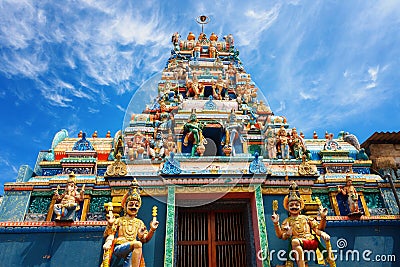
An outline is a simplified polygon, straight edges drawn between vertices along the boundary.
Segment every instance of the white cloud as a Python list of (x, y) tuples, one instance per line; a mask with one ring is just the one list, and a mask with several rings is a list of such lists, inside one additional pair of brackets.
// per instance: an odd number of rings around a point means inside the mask
[[(286, 106), (285, 101), (280, 101), (280, 107), (277, 109), (276, 110), (277, 113), (280, 112), (285, 111), (286, 110)], [(275, 114), (277, 115), (279, 114)]]
[(306, 93), (304, 91), (300, 91), (299, 94), (301, 98), (301, 99), (306, 100), (313, 100), (317, 98), (317, 95), (316, 94)]
[[(8, 159), (3, 157), (4, 156), (0, 156), (0, 166), (3, 165), (7, 168), (6, 169), (10, 170), (11, 170), (11, 173), (16, 175), (18, 171), (17, 167), (11, 163)], [(5, 169), (4, 166), (3, 168), (0, 169)], [(4, 173), (3, 175), (5, 175)], [(10, 174), (10, 171), (9, 172)]]
[[(1, 3), (0, 16), (0, 45), (3, 49), (0, 53), (0, 72), (9, 77), (14, 76), (25, 77), (34, 81), (44, 97), (54, 104), (66, 107), (73, 97), (81, 98), (94, 99), (91, 89), (99, 85), (104, 85), (110, 89), (114, 88), (119, 95), (134, 89), (128, 83), (145, 80), (153, 72), (160, 70), (164, 64), (154, 65), (166, 59), (159, 56), (162, 50), (164, 55), (168, 45), (170, 33), (162, 19), (155, 5), (147, 4), (139, 5), (122, 1), (111, 2), (105, 1), (88, 1), (79, 3), (73, 2), (39, 2), (33, 5), (30, 1), (6, 2)], [(63, 79), (58, 78), (60, 72), (69, 72), (71, 80), (67, 82)], [(75, 89), (82, 82), (88, 84), (88, 88)], [(103, 93), (102, 103), (108, 102), (108, 98)], [(54, 81), (49, 83), (49, 76), (56, 80), (60, 80), (58, 84)], [(61, 88), (55, 90), (53, 86)]]
[(91, 107), (88, 107), (88, 112), (93, 114), (98, 113), (101, 111), (99, 109), (95, 109)]
[(54, 106), (65, 107), (69, 107), (73, 100), (70, 98), (64, 96), (54, 91), (46, 90), (42, 92), (44, 96), (44, 97), (50, 101), (49, 103)]
[(372, 83), (368, 83), (365, 88), (366, 89), (371, 89), (376, 87), (377, 85), (377, 83), (373, 82)]
[(250, 45), (256, 50), (259, 42), (259, 39), (263, 37), (263, 33), (269, 28), (270, 28), (277, 19), (278, 18), (281, 6), (280, 4), (277, 4), (268, 10), (261, 10), (247, 9), (244, 13), (245, 16), (238, 25), (238, 31), (235, 35), (239, 40), (240, 46), (246, 46)]
[(126, 112), (125, 108), (121, 107), (123, 106), (117, 105), (116, 104), (117, 109), (118, 109), (123, 112), (125, 113)]
[(379, 71), (379, 65), (374, 68), (372, 67), (371, 66), (368, 70), (368, 72), (370, 76), (370, 78), (372, 82), (376, 82)]

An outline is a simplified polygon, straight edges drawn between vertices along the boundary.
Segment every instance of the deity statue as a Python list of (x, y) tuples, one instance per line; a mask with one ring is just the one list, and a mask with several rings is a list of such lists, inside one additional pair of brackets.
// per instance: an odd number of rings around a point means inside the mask
[[(326, 225), (326, 221), (327, 209), (320, 206), (319, 210), (321, 218), (319, 224), (314, 218), (300, 214), (303, 209), (305, 204), (304, 201), (300, 195), (297, 184), (294, 181), (289, 188), (289, 194), (284, 198), (283, 205), (285, 209), (289, 212), (289, 217), (284, 220), (281, 227), (279, 224), (279, 216), (276, 212), (278, 203), (275, 199), (273, 209), (274, 211), (271, 217), (274, 224), (275, 233), (279, 239), (288, 240), (290, 241), (288, 254), (295, 258), (298, 266), (301, 267), (309, 266), (306, 262), (304, 250), (318, 250), (328, 252), (324, 255), (330, 266), (336, 266), (334, 261), (330, 243), (330, 237), (327, 233), (323, 231)], [(320, 242), (316, 235), (325, 241), (327, 247), (327, 251)], [(285, 266), (294, 266), (293, 262), (289, 260), (289, 256)]]
[(292, 150), (294, 158), (299, 159), (301, 158), (303, 151), (305, 151), (306, 150), (302, 139), (297, 133), (297, 132), (296, 128), (293, 128), (292, 131), (292, 135), (290, 139), (291, 145)]
[(223, 79), (221, 74), (219, 74), (216, 82), (212, 81), (212, 83), (213, 95), (214, 99), (221, 100), (222, 98), (222, 96), (224, 96), (226, 92), (225, 91), (226, 85), (224, 80)]
[(176, 32), (172, 35), (171, 40), (172, 44), (173, 43), (175, 50), (179, 50), (179, 40), (181, 36), (180, 35), (178, 32)]
[(359, 197), (355, 187), (352, 184), (352, 180), (351, 178), (348, 174), (346, 177), (346, 184), (344, 187), (338, 186), (338, 193), (342, 194), (342, 195), (347, 197), (347, 201), (350, 213), (348, 214), (349, 216), (353, 215), (357, 215), (361, 216), (361, 213), (359, 209), (358, 203), (358, 199)]
[(234, 39), (232, 34), (230, 34), (228, 35), (223, 37), (223, 39), (224, 39), (226, 43), (228, 48), (233, 48), (234, 46)]
[(85, 185), (83, 185), (81, 190), (78, 194), (78, 188), (76, 185), (76, 179), (75, 174), (72, 172), (70, 172), (66, 187), (63, 194), (59, 195), (59, 185), (56, 190), (55, 193), (56, 204), (54, 206), (54, 212), (56, 216), (55, 220), (75, 220), (76, 215), (76, 211), (79, 211), (80, 207), (80, 202), (84, 201), (84, 193)]
[(260, 123), (257, 122), (258, 116), (253, 108), (250, 108), (248, 112), (248, 113), (249, 118), (248, 129), (260, 129), (262, 128), (262, 124), (261, 126)]
[(177, 152), (177, 148), (175, 140), (174, 142), (174, 137), (171, 131), (170, 131), (167, 137), (167, 140), (165, 144), (165, 155), (168, 156), (172, 153), (176, 153)]
[(226, 72), (226, 73), (228, 77), (228, 86), (233, 86), (233, 88), (236, 84), (236, 68), (235, 70), (234, 66), (232, 62), (228, 65), (228, 68)]
[(162, 90), (160, 90), (160, 92), (162, 91), (162, 97), (164, 101), (167, 101), (171, 103), (171, 104), (175, 102), (176, 101), (175, 96), (176, 98), (176, 92), (178, 91), (178, 87), (180, 87), (176, 84), (173, 85), (169, 82), (167, 82)]
[(196, 62), (198, 59), (199, 57), (200, 59), (201, 53), (202, 48), (200, 42), (196, 42), (196, 44), (194, 48), (193, 49), (193, 56)]
[(164, 131), (168, 131), (168, 130), (173, 128), (174, 121), (174, 117), (172, 113), (170, 112), (167, 106), (164, 101), (160, 101), (160, 110), (156, 115), (156, 119), (155, 126), (161, 130)]
[(212, 58), (216, 58), (217, 56), (217, 50), (215, 46), (214, 47), (212, 43), (210, 43), (209, 50), (209, 57)]
[(165, 152), (163, 136), (161, 131), (158, 131), (154, 133), (155, 137), (154, 138), (149, 144), (149, 154), (152, 160), (153, 160), (156, 158), (158, 158), (160, 160), (165, 157)]
[(184, 130), (186, 133), (183, 144), (188, 147), (189, 141), (189, 140), (192, 141), (192, 147), (191, 156), (195, 156), (196, 152), (200, 154), (201, 155), (202, 153), (198, 151), (198, 147), (202, 148), (203, 144), (206, 144), (206, 141), (204, 137), (203, 138), (202, 130), (204, 126), (203, 123), (199, 122), (196, 115), (195, 110), (192, 110), (192, 112), (187, 123), (186, 122), (184, 126)]
[(194, 97), (194, 99), (198, 99), (199, 96), (203, 96), (204, 92), (204, 88), (202, 84), (198, 82), (197, 76), (195, 75), (193, 75), (193, 80), (189, 80), (186, 82), (187, 92), (187, 96), (190, 97)]
[(243, 90), (242, 88), (242, 99), (243, 99), (242, 101), (248, 104), (252, 102), (252, 90), (254, 89), (252, 89), (250, 84), (249, 81), (246, 81), (246, 85), (245, 83)]
[(128, 154), (129, 160), (139, 159), (143, 159), (143, 154), (145, 150), (146, 144), (146, 139), (144, 135), (139, 131), (133, 136), (132, 141), (128, 141), (127, 143), (128, 147)]
[(265, 145), (264, 143), (265, 150), (267, 153), (269, 159), (276, 159), (277, 155), (276, 148), (276, 138), (275, 133), (271, 126), (269, 126), (264, 134), (265, 140)]
[(257, 112), (264, 113), (270, 113), (271, 111), (271, 109), (265, 104), (263, 100), (260, 100), (258, 105), (257, 106)]
[(159, 224), (159, 223), (156, 219), (156, 213), (153, 207), (153, 219), (150, 223), (150, 230), (148, 231), (143, 221), (137, 218), (137, 215), (142, 203), (139, 191), (139, 187), (135, 178), (128, 192), (123, 197), (121, 204), (125, 215), (116, 219), (110, 208), (107, 218), (107, 225), (103, 236), (106, 238), (103, 248), (103, 258), (102, 267), (108, 267), (113, 255), (124, 259), (124, 267), (145, 267), (142, 251), (142, 244), (148, 242), (152, 237)]
[(230, 115), (229, 113), (228, 118), (225, 127), (225, 135), (222, 140), (222, 145), (225, 145), (223, 150), (230, 153), (224, 153), (229, 155), (231, 153), (233, 157), (234, 156), (236, 155), (236, 150), (235, 143), (237, 147), (240, 144), (244, 144), (245, 140), (240, 132), (244, 129), (243, 128), (242, 124), (238, 123), (234, 108), (233, 110), (232, 108)]
[(207, 44), (207, 37), (205, 33), (203, 32), (201, 32), (198, 37), (198, 41), (200, 41), (200, 42), (205, 44), (206, 42)]
[(288, 159), (290, 158), (289, 151), (289, 139), (287, 136), (286, 130), (285, 130), (284, 126), (281, 126), (279, 131), (278, 132), (278, 141), (279, 145), (278, 146), (278, 150), (281, 154), (281, 158), (284, 159)]

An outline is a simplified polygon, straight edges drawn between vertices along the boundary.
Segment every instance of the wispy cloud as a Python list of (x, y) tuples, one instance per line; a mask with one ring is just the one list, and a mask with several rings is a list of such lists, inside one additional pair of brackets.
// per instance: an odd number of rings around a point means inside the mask
[(6, 158), (5, 158), (2, 156), (0, 156), (0, 165), (1, 167), (1, 165), (5, 166), (2, 168), (0, 169), (6, 169), (4, 168), (5, 167), (8, 168), (10, 171), (6, 174), (3, 173), (3, 176), (7, 176), (6, 175), (11, 173), (12, 174), (16, 175), (18, 171), (17, 167), (13, 164)]
[(379, 70), (379, 65), (375, 67), (376, 68), (370, 67), (368, 70), (368, 72), (370, 76), (371, 81), (376, 82)]
[(117, 109), (118, 109), (123, 112), (127, 111), (126, 110), (126, 109), (119, 105), (116, 105)]
[(89, 107), (88, 108), (88, 112), (93, 114), (98, 113), (101, 111), (98, 109), (93, 108)]
[[(140, 62), (158, 62), (163, 59), (159, 56), (161, 50), (166, 50), (170, 33), (164, 25), (160, 11), (154, 8), (158, 5), (138, 5), (121, 1), (88, 1), (82, 2), (78, 5), (74, 2), (66, 1), (62, 3), (44, 1), (33, 5), (30, 1), (10, 2), (1, 2), (0, 15), (0, 72), (9, 77), (16, 76), (25, 77), (34, 81), (44, 97), (53, 105), (68, 107), (73, 98), (84, 98), (94, 101), (94, 96), (90, 89), (85, 88), (77, 90), (82, 81), (89, 86), (105, 86), (119, 94), (134, 90), (140, 82), (146, 79), (149, 74), (161, 68), (163, 64), (140, 64)], [(60, 77), (60, 73), (68, 74), (69, 80)], [(107, 96), (103, 92), (102, 102), (107, 103)], [(132, 81), (137, 81), (136, 87), (130, 85)], [(49, 83), (49, 77), (53, 77), (53, 81)]]
[(235, 35), (239, 38), (240, 45), (245, 46), (252, 45), (253, 49), (257, 49), (260, 39), (268, 28), (270, 28), (277, 19), (279, 15), (281, 4), (278, 3), (268, 10), (262, 9), (258, 9), (258, 10), (250, 8), (244, 12), (244, 17), (245, 21), (242, 20), (242, 24), (239, 24), (238, 31)]

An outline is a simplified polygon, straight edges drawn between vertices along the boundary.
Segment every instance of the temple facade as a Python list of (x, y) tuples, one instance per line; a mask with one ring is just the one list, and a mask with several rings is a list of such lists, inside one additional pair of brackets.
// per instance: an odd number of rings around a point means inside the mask
[[(362, 266), (400, 266), (399, 208), (396, 203), (396, 188), (400, 187), (395, 172), (379, 172), (354, 135), (345, 132), (305, 137), (299, 125), (291, 125), (284, 116), (274, 114), (265, 98), (240, 59), (231, 33), (221, 38), (214, 33), (190, 33), (184, 38), (178, 33), (173, 34), (171, 54), (162, 73), (143, 85), (132, 100), (122, 129), (116, 133), (105, 133), (101, 138), (97, 132), (88, 137), (84, 131), (73, 137), (64, 129), (55, 134), (50, 146), (39, 152), (35, 167), (21, 166), (16, 181), (4, 185), (5, 194), (0, 207), (0, 262), (5, 266), (203, 266)], [(295, 253), (313, 251), (302, 260)]]

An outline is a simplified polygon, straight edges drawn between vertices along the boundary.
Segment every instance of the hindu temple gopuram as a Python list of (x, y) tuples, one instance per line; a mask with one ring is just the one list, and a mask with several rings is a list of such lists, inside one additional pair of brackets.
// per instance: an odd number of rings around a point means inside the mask
[[(87, 133), (83, 130), (77, 135), (71, 137), (66, 129), (56, 132), (52, 141), (39, 152), (35, 166), (21, 166), (15, 181), (4, 185), (5, 193), (0, 208), (0, 266), (155, 266), (210, 267), (285, 266), (400, 266), (399, 208), (394, 188), (400, 188), (395, 167), (374, 164), (367, 148), (360, 146), (355, 136), (345, 131), (321, 136), (304, 136), (300, 125), (291, 125), (284, 115), (275, 114), (241, 61), (232, 35), (220, 36), (202, 31), (198, 33), (173, 33), (171, 40), (171, 53), (162, 73), (143, 85), (139, 91), (150, 94), (149, 103), (131, 102), (123, 128), (115, 133)], [(200, 22), (205, 22), (208, 17), (199, 17)]]

